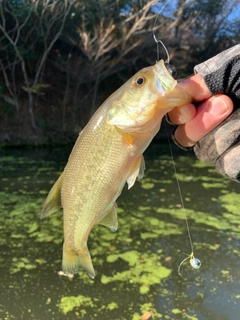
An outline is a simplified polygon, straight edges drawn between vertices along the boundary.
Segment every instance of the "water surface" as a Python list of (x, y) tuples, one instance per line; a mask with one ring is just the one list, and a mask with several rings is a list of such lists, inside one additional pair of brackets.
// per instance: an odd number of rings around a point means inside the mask
[[(240, 199), (240, 186), (220, 176), (211, 165), (197, 161), (193, 155), (174, 148), (175, 159), (186, 210), (181, 209), (181, 203), (169, 153), (169, 147), (162, 144), (152, 144), (145, 155), (147, 169), (144, 179), (137, 182), (131, 190), (124, 190), (118, 201), (119, 230), (114, 233), (102, 226), (96, 226), (91, 233), (88, 243), (97, 277), (92, 281), (83, 271), (72, 278), (61, 275), (62, 234), (62, 212), (60, 211), (41, 221), (39, 219), (40, 210), (47, 193), (65, 165), (71, 147), (61, 147), (33, 149), (0, 149), (0, 270), (1, 275), (0, 290), (0, 319), (70, 320), (74, 319), (99, 320), (144, 319), (151, 313), (151, 319), (188, 319), (235, 320), (239, 318), (240, 310), (240, 255), (239, 251), (240, 237), (240, 219), (239, 215)], [(182, 267), (182, 277), (177, 274), (178, 264), (186, 257), (183, 253), (191, 254), (185, 221), (185, 213), (187, 215), (194, 245), (195, 256), (201, 260), (203, 266), (198, 270), (193, 270), (187, 261)]]

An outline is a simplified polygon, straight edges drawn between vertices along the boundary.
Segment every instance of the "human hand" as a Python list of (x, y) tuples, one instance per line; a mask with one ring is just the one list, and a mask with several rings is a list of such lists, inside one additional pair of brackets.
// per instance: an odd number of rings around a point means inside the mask
[(197, 108), (194, 104), (189, 104), (182, 107), (177, 107), (167, 114), (171, 123), (178, 125), (174, 133), (174, 138), (178, 145), (184, 148), (188, 148), (193, 146), (200, 140), (209, 133), (231, 114), (233, 110), (233, 104), (231, 99), (227, 95), (220, 94), (213, 96), (209, 90), (200, 74), (196, 74), (190, 78), (181, 82), (180, 84), (193, 98), (194, 102), (200, 103)]
[(240, 82), (240, 44), (231, 48), (202, 63), (194, 68), (197, 74), (181, 83), (184, 88), (193, 96), (194, 102), (202, 101), (195, 109), (194, 104), (174, 109), (169, 115), (169, 119), (179, 125), (174, 134), (175, 140), (180, 146), (188, 148), (192, 146), (196, 156), (202, 161), (215, 163), (216, 169), (225, 176), (237, 182), (240, 182)]

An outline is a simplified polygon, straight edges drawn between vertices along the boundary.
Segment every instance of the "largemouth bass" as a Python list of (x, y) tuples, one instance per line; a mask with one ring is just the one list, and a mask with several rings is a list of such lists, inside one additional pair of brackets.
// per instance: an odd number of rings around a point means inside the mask
[(82, 267), (94, 279), (95, 274), (87, 244), (89, 234), (92, 228), (97, 224), (105, 225), (113, 231), (117, 231), (118, 223), (116, 209), (116, 199), (119, 197), (126, 181), (129, 189), (133, 186), (137, 177), (142, 178), (145, 169), (143, 153), (159, 130), (163, 116), (175, 107), (189, 103), (192, 99), (188, 93), (173, 79), (162, 60), (153, 66), (142, 69), (124, 84), (103, 103), (95, 113), (80, 134), (74, 146), (65, 169), (50, 191), (45, 201), (41, 214), (42, 219), (63, 207), (63, 220), (64, 236), (62, 270), (67, 273), (78, 273)]

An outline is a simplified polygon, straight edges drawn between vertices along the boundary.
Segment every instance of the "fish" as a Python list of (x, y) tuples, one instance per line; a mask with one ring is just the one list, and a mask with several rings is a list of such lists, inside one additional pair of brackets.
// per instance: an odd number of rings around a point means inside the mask
[(84, 269), (91, 278), (96, 277), (88, 247), (88, 236), (95, 225), (104, 225), (112, 231), (117, 231), (118, 223), (116, 208), (116, 200), (120, 195), (126, 182), (129, 189), (133, 186), (137, 178), (143, 178), (145, 167), (143, 153), (159, 130), (163, 116), (175, 107), (184, 105), (191, 102), (192, 98), (171, 75), (165, 65), (164, 61), (160, 60), (155, 65), (144, 68), (138, 72), (113, 93), (96, 111), (87, 124), (80, 133), (71, 152), (67, 163), (61, 175), (51, 189), (43, 205), (40, 218), (42, 219), (63, 207), (63, 224), (64, 238), (62, 258), (62, 269), (64, 273), (74, 274)]

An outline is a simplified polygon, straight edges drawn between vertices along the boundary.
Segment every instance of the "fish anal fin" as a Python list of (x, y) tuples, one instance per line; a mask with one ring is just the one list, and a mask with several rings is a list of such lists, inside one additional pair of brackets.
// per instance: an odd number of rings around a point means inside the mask
[(62, 184), (64, 176), (64, 172), (63, 172), (51, 189), (45, 201), (41, 212), (40, 219), (42, 219), (57, 211), (62, 207), (61, 202), (61, 192)]
[(114, 203), (111, 209), (108, 211), (107, 212), (103, 219), (98, 222), (98, 224), (103, 225), (109, 228), (110, 228), (111, 231), (115, 232), (117, 230), (118, 226), (118, 222), (116, 209), (117, 205)]
[(68, 251), (64, 243), (63, 245), (63, 249), (62, 268), (63, 272), (69, 274), (75, 274), (79, 272), (83, 269), (86, 271), (90, 278), (94, 279), (95, 275), (95, 272), (92, 263), (90, 254), (87, 247), (85, 247), (83, 251), (77, 254), (73, 254), (69, 252)]
[(127, 180), (128, 185), (128, 189), (129, 189), (133, 186), (135, 182), (137, 177), (140, 179), (143, 177), (145, 168), (145, 163), (143, 155), (141, 154), (134, 162), (130, 170), (130, 175)]

